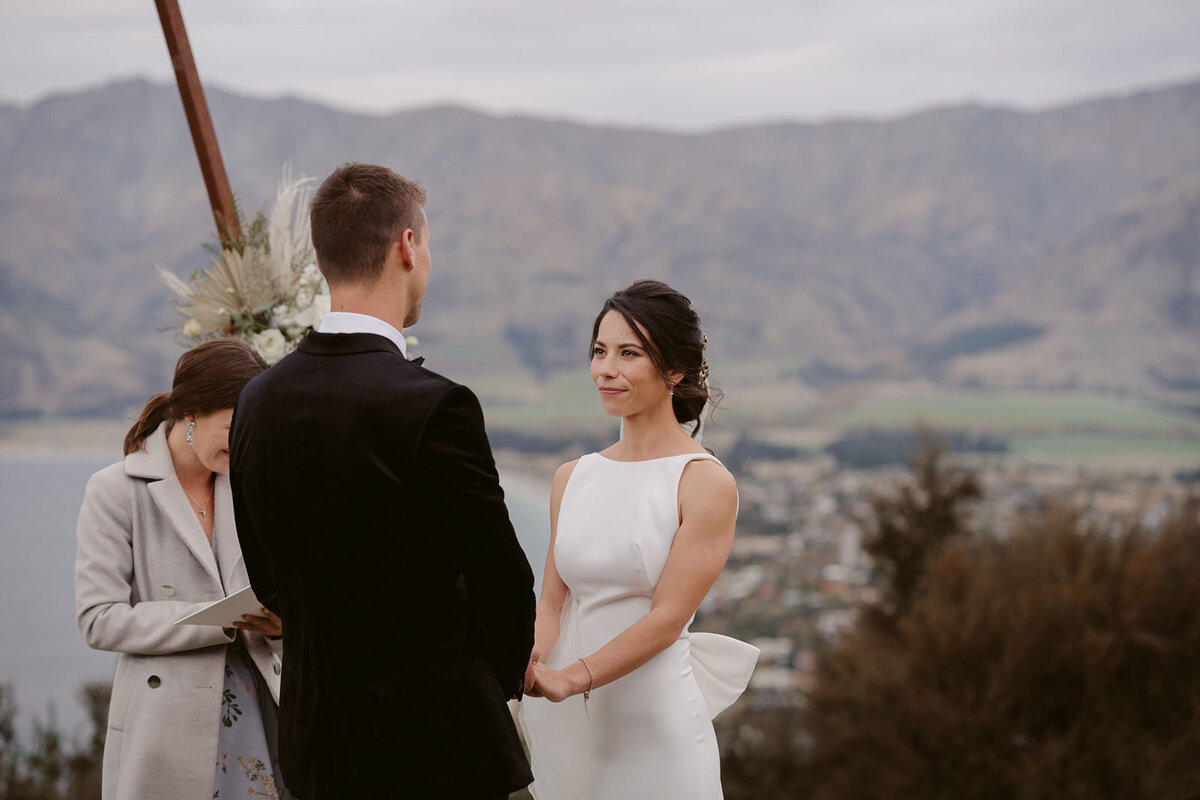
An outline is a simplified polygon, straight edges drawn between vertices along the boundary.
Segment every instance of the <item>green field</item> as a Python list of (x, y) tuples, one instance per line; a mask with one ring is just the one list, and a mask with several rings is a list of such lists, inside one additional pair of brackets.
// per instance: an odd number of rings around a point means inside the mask
[[(815, 453), (848, 430), (865, 427), (910, 428), (920, 421), (935, 428), (985, 433), (1007, 442), (1012, 456), (1032, 462), (1142, 472), (1169, 473), (1200, 468), (1200, 417), (1153, 406), (1144, 402), (1092, 394), (946, 390), (926, 385), (917, 390), (892, 384), (873, 387), (854, 396), (848, 393), (817, 397), (809, 388), (792, 380), (769, 380), (775, 368), (756, 370), (745, 364), (730, 370), (725, 408), (706, 429), (710, 446), (729, 446), (738, 436), (747, 435), (767, 443), (786, 444)], [(603, 437), (616, 435), (617, 422), (604, 414), (586, 369), (556, 372), (543, 382), (520, 370), (497, 377), (482, 376), (471, 384), (481, 399), (489, 431), (509, 431), (551, 439), (580, 434)], [(119, 454), (120, 442), (130, 420), (32, 419), (0, 423), (0, 452), (81, 451)]]
[(615, 428), (616, 422), (605, 414), (594, 386), (586, 369), (575, 372), (564, 371), (551, 374), (544, 382), (489, 382), (486, 378), (471, 384), (481, 399), (488, 427), (509, 429), (531, 433), (550, 434), (567, 431), (591, 431), (602, 428)]
[(1127, 469), (1139, 471), (1171, 472), (1200, 469), (1200, 439), (1185, 439), (1115, 434), (1103, 435), (1066, 435), (1015, 437), (1009, 440), (1010, 451), (1015, 455), (1029, 461)]
[[(716, 415), (717, 430), (709, 428), (714, 444), (746, 432), (754, 438), (784, 441), (779, 431), (791, 432), (805, 441), (834, 440), (844, 431), (862, 427), (909, 428), (921, 422), (940, 429), (968, 430), (1006, 440), (1014, 457), (1041, 463), (1163, 473), (1200, 468), (1200, 418), (1138, 401), (1081, 392), (982, 391), (946, 390), (928, 386), (915, 390), (891, 384), (874, 387), (856, 396), (818, 398), (809, 388), (797, 382), (778, 379), (777, 367), (742, 363), (727, 371), (725, 409)], [(489, 427), (551, 436), (569, 432), (608, 432), (613, 423), (604, 415), (586, 371), (555, 373), (547, 381), (481, 382), (475, 386), (483, 400)]]
[(1200, 437), (1200, 418), (1157, 408), (1137, 401), (1081, 393), (985, 392), (950, 391), (921, 394), (881, 393), (870, 396), (833, 415), (831, 421), (839, 427), (907, 427), (922, 421), (934, 426), (1000, 433), (1027, 432), (1133, 432)]
[(893, 386), (880, 389), (826, 415), (822, 422), (833, 429), (842, 430), (867, 427), (904, 428), (923, 423), (936, 428), (966, 430), (992, 435), (1008, 442), (1012, 455), (1032, 462), (1121, 470), (1166, 473), (1200, 468), (1200, 417), (1157, 407), (1144, 402), (1095, 394), (947, 390), (906, 391)]

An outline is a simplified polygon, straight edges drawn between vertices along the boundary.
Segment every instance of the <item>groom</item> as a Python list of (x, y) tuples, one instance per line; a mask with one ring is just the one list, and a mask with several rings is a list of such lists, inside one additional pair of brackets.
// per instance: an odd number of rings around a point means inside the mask
[(286, 633), (279, 712), (280, 763), (289, 791), (302, 799), (413, 797), (495, 800), (530, 783), (532, 777), (505, 701), (520, 694), (533, 638), (533, 576), (509, 520), (478, 401), (471, 391), (407, 359), (403, 329), (417, 322), (431, 269), (430, 238), (422, 188), (384, 167), (349, 162), (335, 170), (318, 189), (311, 207), (312, 239), (320, 269), (330, 286), (333, 312), (291, 354), (247, 386), (239, 398), (231, 433), (231, 472), (238, 533), (252, 586), (263, 603), (282, 617)]

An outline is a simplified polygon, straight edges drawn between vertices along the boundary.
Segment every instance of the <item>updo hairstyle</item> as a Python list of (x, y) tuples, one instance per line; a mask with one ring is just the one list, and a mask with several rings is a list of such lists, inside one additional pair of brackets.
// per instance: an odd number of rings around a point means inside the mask
[(594, 347), (601, 321), (608, 312), (615, 311), (623, 317), (649, 356), (665, 382), (670, 384), (669, 373), (677, 371), (684, 375), (673, 387), (672, 405), (676, 419), (682, 424), (695, 423), (691, 435), (695, 438), (699, 433), (702, 413), (706, 403), (718, 404), (721, 396), (719, 390), (709, 385), (707, 363), (705, 358), (706, 340), (700, 326), (700, 320), (688, 298), (661, 281), (643, 279), (615, 292), (607, 299), (594, 322), (591, 341)]

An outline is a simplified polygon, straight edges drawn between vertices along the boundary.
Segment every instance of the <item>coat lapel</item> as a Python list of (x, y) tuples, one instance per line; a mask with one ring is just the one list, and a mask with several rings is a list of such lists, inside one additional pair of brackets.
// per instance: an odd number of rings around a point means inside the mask
[(150, 479), (147, 489), (159, 509), (171, 524), (172, 528), (218, 586), (221, 581), (213, 551), (175, 473), (167, 443), (164, 423), (143, 442), (145, 449), (126, 456), (125, 465), (127, 474)]
[(173, 476), (149, 484), (149, 491), (159, 508), (171, 523), (174, 530), (216, 583), (221, 584), (214, 555), (204, 531), (191, 508), (181, 485), (177, 478)]

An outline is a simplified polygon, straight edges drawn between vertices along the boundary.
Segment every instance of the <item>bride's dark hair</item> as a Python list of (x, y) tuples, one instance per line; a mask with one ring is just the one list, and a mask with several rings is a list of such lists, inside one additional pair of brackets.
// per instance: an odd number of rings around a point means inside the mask
[(721, 397), (720, 391), (709, 385), (707, 363), (705, 357), (706, 341), (700, 326), (700, 320), (687, 297), (661, 281), (643, 279), (613, 293), (604, 304), (594, 322), (591, 340), (594, 346), (601, 321), (610, 310), (621, 314), (647, 352), (663, 379), (669, 383), (668, 374), (675, 371), (683, 372), (683, 378), (674, 385), (672, 403), (675, 416), (680, 423), (694, 423), (693, 438), (700, 432), (702, 412), (707, 401), (716, 406)]

